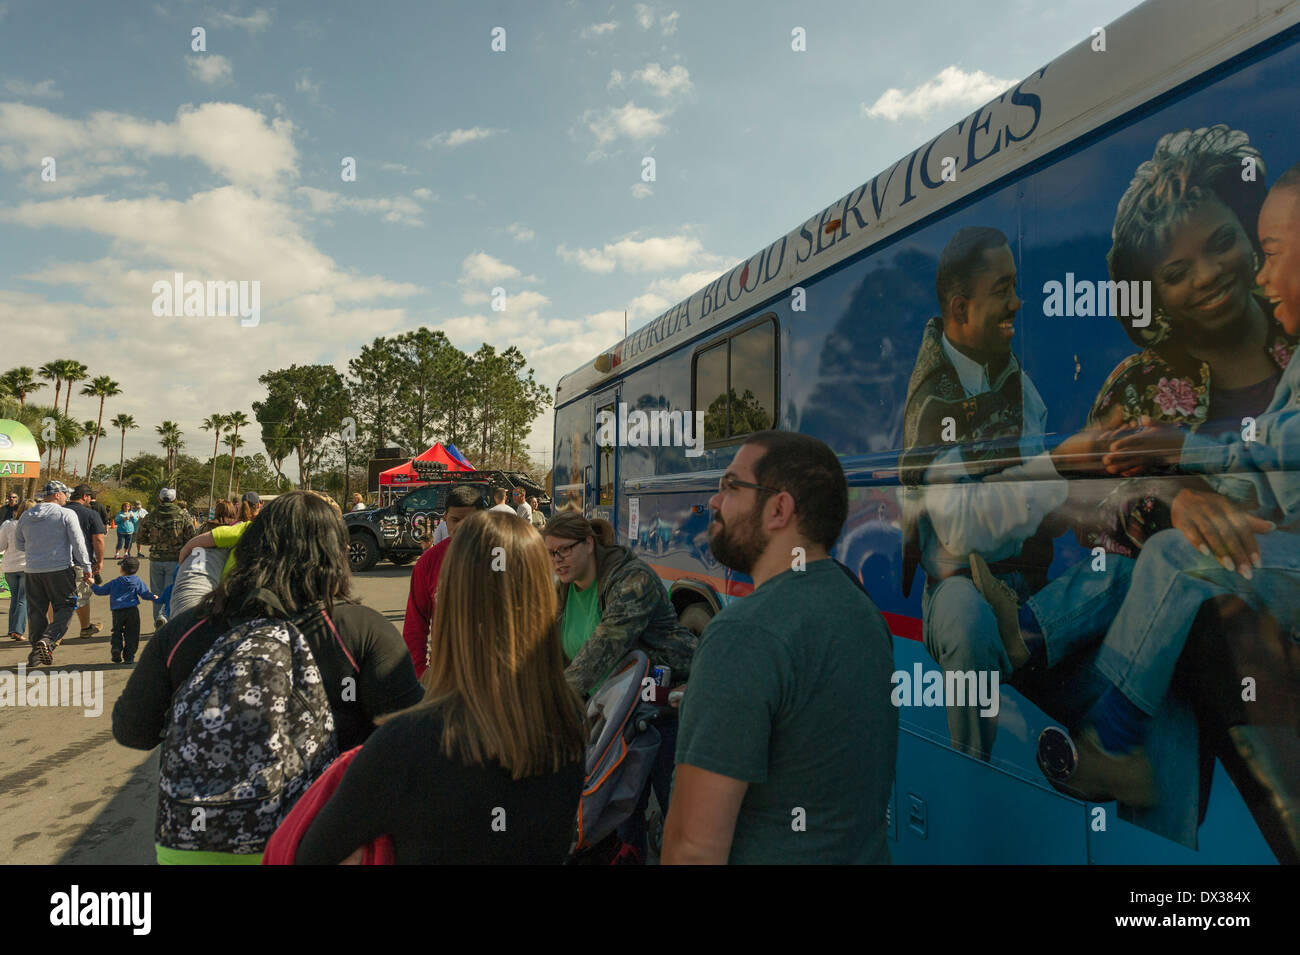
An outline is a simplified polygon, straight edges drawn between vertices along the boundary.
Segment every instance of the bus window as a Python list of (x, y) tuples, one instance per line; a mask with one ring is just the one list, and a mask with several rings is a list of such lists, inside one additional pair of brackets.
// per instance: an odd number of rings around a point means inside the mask
[(694, 381), (695, 410), (704, 410), (704, 439), (706, 443), (742, 436), (773, 427), (776, 419), (776, 327), (774, 321), (764, 320), (699, 353), (695, 358)]
[(728, 435), (727, 401), (726, 388), (728, 343), (725, 341), (699, 354), (695, 369), (696, 381), (696, 410), (705, 410), (705, 441), (720, 440)]
[[(598, 503), (602, 506), (611, 506), (614, 502), (614, 445), (601, 443), (599, 447), (598, 467), (599, 471), (597, 480), (599, 487)], [(600, 415), (606, 413), (617, 421), (617, 408), (611, 403), (597, 410), (597, 420), (600, 420)]]
[(730, 375), (730, 435), (734, 437), (770, 429), (775, 419), (775, 327), (764, 322), (731, 338)]

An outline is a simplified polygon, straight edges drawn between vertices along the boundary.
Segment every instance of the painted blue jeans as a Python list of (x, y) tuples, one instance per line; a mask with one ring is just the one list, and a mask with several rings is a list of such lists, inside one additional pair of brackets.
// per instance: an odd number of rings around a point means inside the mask
[(1096, 656), (1095, 667), (1137, 707), (1148, 714), (1155, 714), (1163, 702), (1192, 624), (1203, 603), (1227, 594), (1241, 599), (1253, 609), (1266, 611), (1285, 627), (1300, 622), (1300, 534), (1282, 530), (1256, 536), (1263, 567), (1252, 570), (1251, 581), (1222, 567), (1214, 558), (1200, 553), (1177, 528), (1157, 533), (1146, 542), (1134, 566), (1129, 589), (1130, 598), (1124, 601), (1110, 626)]
[[(1028, 603), (1037, 618), (1044, 637), (1048, 666), (1054, 666), (1102, 637), (1119, 610), (1127, 592), (1135, 561), (1108, 553), (1104, 570), (1093, 570), (1090, 558), (1073, 566), (1031, 596), (1024, 578), (1019, 572), (998, 576), (1015, 590), (1022, 603)], [(1000, 636), (993, 610), (968, 577), (957, 575), (938, 581), (928, 581), (922, 599), (924, 646), (939, 666), (946, 671), (999, 671), (1001, 682), (1012, 676), (1012, 668)], [(947, 716), (953, 747), (987, 761), (996, 738), (997, 716), (979, 716), (979, 706), (948, 707)]]

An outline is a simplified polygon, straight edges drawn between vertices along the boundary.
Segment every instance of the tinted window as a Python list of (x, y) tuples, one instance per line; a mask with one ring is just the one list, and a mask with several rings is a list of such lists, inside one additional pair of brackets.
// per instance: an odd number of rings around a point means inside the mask
[[(599, 488), (599, 505), (612, 505), (614, 498), (614, 447), (612, 443), (601, 442), (599, 447), (597, 484)], [(601, 413), (605, 412), (617, 421), (617, 414), (615, 405), (611, 403), (597, 410), (597, 422), (601, 421)]]
[(705, 442), (712, 442), (748, 434), (773, 427), (776, 419), (776, 327), (774, 322), (764, 321), (698, 353), (695, 359), (694, 380), (695, 410), (705, 411)]
[(696, 410), (705, 410), (705, 441), (723, 439), (728, 433), (727, 395), (726, 390), (728, 345), (726, 341), (700, 353), (696, 363)]
[(730, 340), (730, 436), (744, 435), (771, 428), (775, 419), (775, 341), (774, 326), (764, 323), (739, 334)]
[(403, 498), (401, 502), (404, 509), (411, 510), (435, 510), (438, 502), (438, 488), (424, 488), (415, 490)]

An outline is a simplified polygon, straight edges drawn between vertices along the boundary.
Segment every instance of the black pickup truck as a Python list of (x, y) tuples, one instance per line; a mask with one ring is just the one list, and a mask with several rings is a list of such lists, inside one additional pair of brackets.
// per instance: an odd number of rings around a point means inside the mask
[(520, 473), (501, 471), (476, 471), (456, 475), (454, 479), (429, 483), (412, 490), (388, 506), (346, 513), (344, 519), (349, 531), (349, 559), (353, 572), (369, 571), (382, 558), (400, 566), (418, 558), (424, 548), (422, 541), (426, 533), (441, 521), (446, 511), (446, 499), (451, 487), (461, 483), (480, 488), (485, 505), (490, 504), (494, 487), (523, 487), (530, 496), (537, 495), (543, 502), (543, 513), (547, 512), (548, 500), (543, 489)]

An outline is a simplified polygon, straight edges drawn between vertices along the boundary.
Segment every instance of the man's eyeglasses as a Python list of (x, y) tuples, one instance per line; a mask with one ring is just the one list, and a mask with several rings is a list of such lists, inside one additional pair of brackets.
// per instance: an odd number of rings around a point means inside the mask
[(774, 494), (781, 493), (778, 489), (771, 488), (754, 483), (735, 479), (725, 474), (719, 481), (718, 489), (720, 494), (738, 488), (749, 488)]
[(568, 545), (558, 547), (553, 550), (547, 548), (553, 562), (562, 561), (568, 558), (575, 548), (581, 544), (581, 541), (577, 541)]

